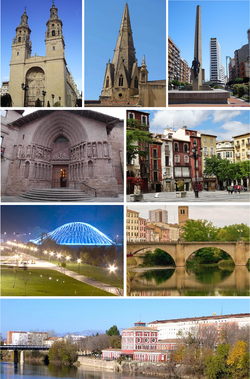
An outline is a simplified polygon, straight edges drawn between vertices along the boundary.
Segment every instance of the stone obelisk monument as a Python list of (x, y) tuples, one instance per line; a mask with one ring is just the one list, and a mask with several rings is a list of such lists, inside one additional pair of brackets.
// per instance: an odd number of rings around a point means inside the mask
[[(201, 8), (199, 4), (196, 9), (196, 16), (195, 31), (194, 52), (194, 62), (196, 59), (196, 66), (198, 66), (196, 70), (196, 76), (194, 72), (193, 73), (193, 90), (199, 90), (202, 85), (202, 50), (201, 29)], [(193, 67), (192, 70), (194, 71)]]

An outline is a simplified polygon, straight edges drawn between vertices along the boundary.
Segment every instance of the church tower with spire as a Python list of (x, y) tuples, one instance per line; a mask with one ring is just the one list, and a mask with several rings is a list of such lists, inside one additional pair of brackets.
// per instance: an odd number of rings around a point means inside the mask
[(120, 28), (116, 45), (114, 52), (112, 63), (109, 60), (106, 67), (102, 92), (99, 100), (104, 103), (138, 103), (140, 72), (140, 67), (138, 67), (133, 40), (128, 5), (126, 2), (123, 14)]

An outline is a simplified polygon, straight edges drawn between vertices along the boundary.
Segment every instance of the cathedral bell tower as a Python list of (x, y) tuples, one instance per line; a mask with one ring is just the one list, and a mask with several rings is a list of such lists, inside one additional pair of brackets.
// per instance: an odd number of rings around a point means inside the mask
[(26, 61), (24, 60), (31, 57), (31, 49), (32, 43), (31, 45), (30, 37), (31, 31), (28, 25), (28, 17), (25, 9), (24, 13), (21, 17), (21, 21), (20, 25), (17, 26), (16, 31), (16, 36), (13, 38), (12, 53), (11, 63), (18, 62), (18, 63)]
[(47, 28), (45, 35), (46, 51), (46, 57), (52, 57), (59, 56), (65, 58), (65, 47), (64, 38), (62, 32), (62, 28), (63, 24), (59, 17), (58, 16), (58, 10), (55, 6), (53, 1), (53, 4), (50, 10), (50, 17), (46, 24)]

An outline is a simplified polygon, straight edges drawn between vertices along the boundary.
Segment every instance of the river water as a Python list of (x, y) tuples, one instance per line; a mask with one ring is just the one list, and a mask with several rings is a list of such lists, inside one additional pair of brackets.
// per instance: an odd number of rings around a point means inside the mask
[(197, 269), (189, 269), (182, 267), (163, 269), (152, 270), (140, 268), (130, 270), (129, 273), (130, 279), (129, 288), (129, 295), (132, 296), (250, 296), (250, 274), (248, 270), (245, 266), (236, 266), (233, 270), (221, 269), (217, 267), (205, 267)]
[(126, 378), (135, 379), (155, 379), (155, 377), (147, 377), (132, 375), (128, 373), (118, 373), (110, 371), (106, 371), (92, 370), (88, 368), (87, 369), (82, 366), (78, 368), (66, 366), (59, 366), (36, 364), (32, 364), (15, 365), (9, 362), (0, 362), (1, 374), (1, 379), (42, 379), (43, 377), (50, 378), (65, 378), (88, 379), (128, 379)]

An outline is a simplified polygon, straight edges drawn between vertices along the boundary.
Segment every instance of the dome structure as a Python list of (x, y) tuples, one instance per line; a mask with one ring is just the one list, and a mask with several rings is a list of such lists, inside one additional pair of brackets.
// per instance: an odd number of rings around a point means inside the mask
[[(96, 228), (86, 223), (80, 222), (74, 222), (72, 223), (68, 223), (61, 226), (46, 235), (45, 239), (50, 238), (60, 245), (112, 245), (115, 243), (103, 233)], [(42, 244), (42, 237), (34, 240), (29, 241), (38, 244)]]

